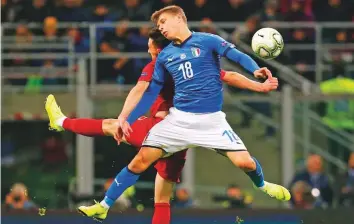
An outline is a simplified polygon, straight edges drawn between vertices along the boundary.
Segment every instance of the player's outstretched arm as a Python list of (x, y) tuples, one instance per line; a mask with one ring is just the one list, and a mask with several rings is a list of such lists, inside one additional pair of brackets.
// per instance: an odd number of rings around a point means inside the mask
[(154, 80), (153, 79), (148, 88), (143, 95), (141, 99), (134, 109), (129, 115), (127, 119), (128, 123), (131, 124), (137, 120), (138, 118), (146, 113), (158, 96), (163, 86), (163, 83), (160, 83)]
[(234, 44), (228, 42), (219, 36), (215, 35), (209, 35), (207, 42), (212, 49), (221, 56), (225, 57), (234, 62), (240, 64), (243, 68), (252, 73), (255, 77), (260, 78), (267, 78), (272, 77), (272, 73), (266, 68), (260, 68), (256, 62), (248, 55), (236, 49)]
[(221, 75), (221, 80), (229, 85), (242, 89), (246, 89), (257, 92), (262, 92), (266, 93), (277, 89), (278, 85), (278, 79), (273, 77), (269, 78), (264, 82), (262, 83), (249, 79), (243, 75), (239, 73), (231, 71), (223, 71)]
[(131, 113), (129, 114), (120, 115), (118, 119), (119, 124), (118, 129), (114, 137), (117, 141), (119, 145), (122, 140), (123, 136), (124, 135), (129, 137), (132, 130), (130, 126), (133, 122), (135, 122), (138, 118), (146, 113), (158, 96), (162, 88), (163, 84), (163, 83), (156, 82), (154, 79), (150, 84), (147, 90), (146, 90), (138, 103)]
[(126, 99), (122, 110), (119, 116), (122, 117), (126, 118), (129, 116), (141, 99), (146, 90), (148, 89), (150, 82), (144, 81), (138, 81), (136, 85), (132, 88), (128, 95)]
[(163, 86), (166, 74), (166, 71), (163, 65), (160, 61), (158, 56), (155, 64), (152, 76), (150, 80), (150, 84), (144, 93), (139, 102), (133, 109), (130, 114), (128, 110), (121, 114), (118, 119), (119, 121), (119, 126), (115, 138), (118, 142), (119, 145), (121, 139), (124, 133), (125, 136), (130, 136), (130, 132), (133, 130), (130, 128), (130, 124), (137, 120), (140, 116), (144, 115), (151, 106), (156, 99), (161, 90)]
[(268, 78), (272, 77), (272, 73), (266, 68), (259, 68), (259, 67), (255, 61), (248, 55), (234, 48), (231, 48), (224, 53), (226, 53), (225, 56), (229, 59), (236, 63), (238, 63), (244, 68), (252, 73), (255, 77), (260, 78)]

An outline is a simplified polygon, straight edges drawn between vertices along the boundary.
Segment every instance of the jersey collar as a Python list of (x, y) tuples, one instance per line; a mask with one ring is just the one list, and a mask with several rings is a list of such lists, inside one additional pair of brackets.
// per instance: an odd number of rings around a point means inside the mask
[(178, 47), (182, 47), (186, 42), (192, 38), (194, 32), (192, 31), (190, 36), (182, 42), (183, 43), (178, 44), (174, 42), (173, 43), (174, 46)]

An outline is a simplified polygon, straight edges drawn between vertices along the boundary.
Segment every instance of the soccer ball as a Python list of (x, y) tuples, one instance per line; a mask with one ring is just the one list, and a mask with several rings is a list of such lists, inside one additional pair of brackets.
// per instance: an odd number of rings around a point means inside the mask
[(252, 48), (256, 55), (261, 58), (266, 59), (273, 59), (280, 55), (284, 47), (284, 44), (283, 39), (280, 33), (276, 30), (272, 28), (262, 28), (257, 31), (254, 35), (252, 39)]

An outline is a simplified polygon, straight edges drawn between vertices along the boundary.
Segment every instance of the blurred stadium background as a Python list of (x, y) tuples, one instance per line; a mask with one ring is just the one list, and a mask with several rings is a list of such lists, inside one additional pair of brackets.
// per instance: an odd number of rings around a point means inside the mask
[[(225, 101), (224, 110), (232, 127), (244, 141), (250, 151), (262, 164), (267, 180), (287, 185), (293, 194), (293, 200), (290, 204), (279, 203), (254, 190), (247, 176), (235, 168), (222, 157), (206, 150), (190, 150), (181, 183), (176, 188), (176, 195), (172, 202), (174, 223), (258, 223), (297, 223), (301, 220), (311, 219), (310, 223), (332, 223), (331, 218), (341, 223), (354, 223), (344, 212), (354, 208), (354, 0), (93, 0), (1, 0), (1, 174), (2, 220), (6, 223), (56, 223), (63, 219), (68, 223), (81, 223), (89, 221), (70, 213), (77, 205), (101, 198), (110, 179), (133, 158), (136, 151), (128, 145), (117, 146), (111, 137), (87, 138), (68, 133), (49, 132), (43, 102), (48, 93), (54, 93), (64, 112), (71, 117), (84, 117), (107, 118), (117, 116), (127, 93), (137, 80), (144, 65), (150, 60), (147, 52), (147, 33), (150, 26), (149, 18), (152, 12), (167, 5), (174, 4), (180, 5), (186, 12), (192, 30), (215, 33), (236, 44), (239, 49), (251, 55), (250, 43), (253, 32), (262, 27), (272, 27), (280, 31), (285, 41), (285, 50), (276, 60), (266, 61), (256, 59), (261, 66), (267, 66), (280, 81), (279, 91), (266, 95), (225, 87)], [(117, 211), (127, 210), (121, 215), (112, 215), (107, 223), (114, 222), (149, 223), (153, 201), (153, 184), (155, 172), (153, 167), (142, 175), (138, 184), (125, 193), (117, 204)], [(225, 59), (221, 64), (224, 69), (239, 71), (250, 77), (247, 73)], [(324, 209), (310, 213), (305, 211), (317, 208)], [(46, 216), (39, 216), (44, 207)], [(255, 219), (260, 216), (269, 218)]]

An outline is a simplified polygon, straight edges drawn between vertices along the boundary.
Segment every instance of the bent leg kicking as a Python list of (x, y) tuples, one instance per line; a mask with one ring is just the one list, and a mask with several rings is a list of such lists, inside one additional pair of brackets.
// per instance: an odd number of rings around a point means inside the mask
[(91, 206), (80, 206), (78, 209), (79, 212), (86, 216), (96, 218), (94, 219), (102, 220), (106, 218), (109, 209), (121, 195), (126, 189), (135, 184), (140, 176), (149, 166), (160, 158), (164, 155), (164, 150), (160, 149), (148, 147), (143, 147), (129, 164), (128, 166), (124, 168), (119, 172), (109, 188), (106, 193), (104, 198), (101, 202)]
[(260, 164), (257, 159), (253, 157), (246, 151), (227, 151), (226, 154), (233, 164), (243, 170), (250, 178), (255, 186), (268, 195), (282, 201), (288, 201), (291, 197), (290, 193), (287, 189), (280, 185), (275, 184), (264, 181), (264, 177), (262, 169)]

